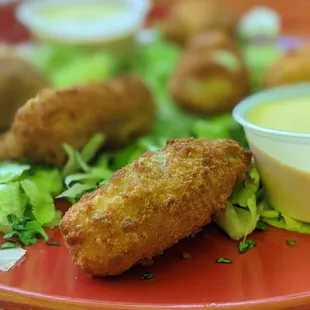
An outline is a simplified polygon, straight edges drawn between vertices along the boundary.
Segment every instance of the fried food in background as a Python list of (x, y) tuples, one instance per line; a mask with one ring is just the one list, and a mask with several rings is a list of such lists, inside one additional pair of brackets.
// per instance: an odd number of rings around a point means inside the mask
[(9, 128), (13, 120), (15, 114), (19, 107), (21, 107), (28, 100), (37, 94), (39, 90), (49, 85), (48, 80), (45, 75), (32, 65), (22, 58), (14, 54), (13, 50), (4, 45), (0, 45), (0, 123), (0, 130), (5, 130)]
[(285, 53), (267, 70), (264, 81), (264, 87), (274, 87), (287, 84), (310, 81), (310, 46), (308, 45), (292, 50), (290, 50)]
[(170, 80), (169, 85), (171, 95), (174, 100), (183, 108), (190, 111), (207, 115), (231, 111), (234, 106), (249, 93), (250, 89), (249, 77), (246, 68), (241, 52), (238, 47), (231, 39), (228, 35), (220, 31), (214, 31), (203, 34), (197, 35), (189, 44), (185, 50)]
[(57, 165), (63, 164), (66, 158), (62, 145), (66, 143), (77, 149), (82, 148), (95, 133), (104, 133), (106, 137), (106, 147), (118, 147), (131, 141), (134, 137), (146, 133), (152, 126), (155, 116), (155, 105), (151, 93), (137, 77), (123, 77), (106, 83), (81, 85), (73, 88), (59, 90), (53, 89), (44, 89), (34, 98), (28, 101), (16, 114), (10, 130), (0, 138), (0, 160), (25, 158), (33, 161)]
[(216, 0), (180, 0), (173, 6), (165, 24), (165, 36), (170, 40), (181, 45), (184, 45), (197, 34), (212, 30), (221, 30), (230, 34), (233, 34), (237, 23), (237, 18), (233, 12), (227, 7), (222, 5)]
[(213, 215), (218, 214), (224, 210), (228, 200), (238, 180), (244, 179), (251, 160), (251, 153), (247, 152), (234, 141), (230, 140), (210, 140), (189, 138), (168, 141), (166, 146), (156, 152), (147, 152), (138, 159), (115, 173), (108, 184), (99, 188), (92, 193), (85, 194), (80, 201), (68, 210), (61, 221), (60, 227), (67, 247), (75, 264), (90, 275), (116, 275), (120, 274), (135, 264), (150, 259), (155, 255), (159, 254), (184, 238), (198, 231), (211, 221)]

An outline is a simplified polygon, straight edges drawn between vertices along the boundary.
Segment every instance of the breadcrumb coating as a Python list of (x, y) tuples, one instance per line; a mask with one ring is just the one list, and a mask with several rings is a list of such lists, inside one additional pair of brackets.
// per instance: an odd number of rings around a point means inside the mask
[(89, 274), (95, 276), (118, 275), (138, 263), (150, 259), (155, 255), (159, 254), (182, 239), (198, 231), (212, 220), (212, 216), (223, 211), (237, 181), (245, 178), (251, 159), (251, 153), (244, 150), (233, 140), (210, 140), (189, 138), (172, 140), (167, 142), (166, 146), (156, 152), (147, 152), (138, 159), (115, 173), (108, 184), (100, 187), (92, 193), (85, 194), (80, 201), (69, 209), (62, 219), (60, 227), (65, 243), (75, 264)]

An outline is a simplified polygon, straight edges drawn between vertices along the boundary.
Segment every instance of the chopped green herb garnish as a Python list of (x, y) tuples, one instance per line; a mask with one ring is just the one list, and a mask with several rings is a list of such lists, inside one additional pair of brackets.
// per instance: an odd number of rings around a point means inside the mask
[(254, 240), (250, 239), (247, 240), (243, 241), (241, 241), (239, 242), (238, 247), (239, 253), (242, 254), (246, 253), (248, 250), (254, 248), (256, 246), (256, 242)]
[(3, 239), (10, 239), (14, 238), (14, 240), (20, 242), (22, 245), (27, 246), (37, 243), (39, 237), (41, 237), (45, 240), (48, 241), (49, 238), (39, 222), (33, 218), (27, 217), (18, 218), (16, 215), (12, 215), (7, 216), (8, 222), (11, 226), (11, 232), (4, 235)]
[(223, 264), (232, 264), (232, 261), (230, 259), (224, 258), (218, 258), (216, 261), (216, 263)]
[(255, 230), (260, 231), (265, 231), (267, 229), (267, 225), (265, 223), (258, 221), (260, 222), (257, 222)]
[(140, 279), (143, 280), (148, 280), (153, 279), (155, 275), (153, 273), (145, 272), (145, 273), (141, 275)]
[(297, 240), (286, 240), (286, 244), (290, 246), (295, 246), (297, 242), (295, 241)]
[(283, 214), (279, 213), (277, 219), (279, 221), (281, 221), (282, 217), (282, 215)]
[(249, 249), (251, 249), (255, 247), (256, 247), (256, 243), (253, 239), (249, 239), (246, 241), (249, 245)]
[(52, 242), (47, 242), (47, 245), (50, 246), (56, 246), (60, 247), (62, 245), (59, 243), (54, 241)]
[(15, 248), (17, 245), (17, 243), (12, 241), (9, 241), (0, 246), (1, 251), (2, 250)]

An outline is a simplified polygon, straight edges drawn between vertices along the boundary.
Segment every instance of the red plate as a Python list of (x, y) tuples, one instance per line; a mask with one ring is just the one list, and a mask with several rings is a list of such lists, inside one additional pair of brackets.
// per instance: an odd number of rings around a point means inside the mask
[[(0, 275), (0, 307), (10, 310), (33, 309), (62, 309), (67, 310), (100, 308), (107, 310), (160, 309), (164, 308), (183, 309), (209, 308), (258, 310), (265, 309), (309, 309), (310, 301), (310, 284), (308, 272), (310, 265), (310, 236), (292, 233), (272, 228), (252, 235), (257, 242), (257, 247), (240, 256), (236, 244), (214, 226), (210, 226), (194, 238), (185, 240), (166, 252), (149, 267), (139, 267), (119, 277), (96, 279), (91, 279), (73, 265), (65, 247), (46, 246), (43, 242), (28, 248), (27, 258), (19, 267)], [(234, 262), (230, 265), (215, 264), (218, 257), (226, 257)], [(152, 280), (140, 281), (140, 275), (147, 271), (156, 275)], [(62, 242), (58, 229), (49, 233), (52, 240)], [(290, 248), (286, 243), (286, 239), (295, 239), (298, 245)], [(184, 252), (190, 253), (192, 258), (188, 260), (181, 259), (180, 255)]]

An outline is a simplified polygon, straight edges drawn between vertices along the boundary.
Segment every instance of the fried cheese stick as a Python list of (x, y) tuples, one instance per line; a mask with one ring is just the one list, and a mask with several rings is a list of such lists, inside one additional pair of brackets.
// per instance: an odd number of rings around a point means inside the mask
[(25, 158), (37, 162), (52, 164), (57, 166), (63, 164), (66, 158), (66, 154), (62, 147), (63, 143), (69, 144), (76, 149), (82, 148), (95, 133), (105, 133), (107, 147), (117, 147), (128, 143), (131, 139), (148, 131), (151, 127), (155, 118), (155, 105), (152, 95), (145, 85), (137, 77), (122, 77), (106, 83), (88, 84), (66, 89), (45, 89), (19, 109), (15, 116), (10, 130), (0, 138), (0, 160), (7, 160)]
[(66, 245), (75, 264), (87, 273), (94, 276), (117, 275), (122, 273), (135, 264), (159, 254), (184, 238), (198, 231), (211, 221), (212, 216), (223, 211), (237, 181), (245, 178), (247, 170), (251, 160), (251, 153), (244, 150), (233, 140), (210, 140), (189, 138), (172, 140), (167, 142), (166, 146), (156, 152), (147, 152), (138, 159), (115, 173), (108, 184), (100, 187), (92, 193), (85, 194), (80, 201), (69, 209), (61, 221), (60, 228)]

